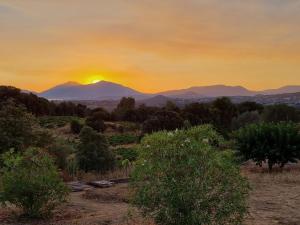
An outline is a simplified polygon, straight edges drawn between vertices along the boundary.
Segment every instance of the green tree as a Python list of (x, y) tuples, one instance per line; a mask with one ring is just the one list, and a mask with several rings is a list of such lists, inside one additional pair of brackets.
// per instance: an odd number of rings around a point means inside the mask
[(140, 208), (145, 214), (154, 218), (156, 224), (167, 225), (191, 225), (240, 224), (246, 211), (246, 199), (248, 192), (248, 184), (244, 178), (240, 175), (238, 166), (234, 164), (233, 159), (229, 154), (225, 154), (213, 145), (216, 140), (220, 141), (223, 139), (209, 126), (200, 126), (184, 131), (167, 132), (165, 131), (152, 134), (147, 136), (143, 139), (139, 150), (140, 154), (132, 174), (132, 186), (134, 193), (134, 204)]
[(99, 132), (104, 132), (106, 128), (104, 121), (103, 122), (101, 114), (95, 113), (91, 114), (88, 118), (87, 116), (86, 122), (86, 125), (90, 127)]
[(117, 120), (130, 121), (136, 121), (135, 104), (135, 99), (130, 97), (123, 97), (120, 101), (117, 107), (114, 111), (113, 113), (115, 117)]
[(229, 130), (230, 130), (231, 126), (232, 120), (237, 114), (237, 110), (236, 106), (232, 103), (230, 99), (226, 97), (216, 99), (212, 104), (212, 107), (214, 119), (214, 122), (217, 128), (223, 133)]
[(239, 130), (236, 134), (236, 145), (238, 153), (246, 160), (250, 159), (255, 161), (257, 165), (262, 166), (263, 162), (268, 162), (269, 170), (271, 171), (274, 165), (279, 164), (282, 168), (286, 164), (290, 162), (295, 163), (300, 157), (300, 136), (299, 129), (297, 125), (293, 123), (283, 122), (277, 124), (273, 123), (269, 123), (253, 124)]
[(89, 127), (84, 127), (80, 134), (80, 142), (78, 147), (77, 156), (78, 165), (80, 169), (86, 172), (91, 171), (103, 172), (113, 168), (115, 163), (114, 155), (108, 147), (108, 143), (104, 135), (98, 133)]
[(299, 117), (299, 111), (295, 108), (294, 107), (283, 104), (276, 104), (278, 105), (267, 106), (264, 111), (263, 114), (263, 120), (266, 122), (280, 122), (284, 121), (291, 122), (298, 122), (300, 118)]
[(9, 101), (0, 109), (0, 154), (12, 148), (16, 151), (20, 151), (25, 149), (29, 146), (34, 142), (34, 131), (33, 133), (34, 128), (37, 124), (33, 116), (27, 112), (25, 108), (21, 106), (16, 106), (13, 102)]
[(38, 217), (48, 216), (55, 207), (64, 202), (68, 194), (68, 190), (60, 178), (56, 168), (51, 158), (42, 150), (33, 148), (26, 151), (23, 156), (9, 152), (5, 153), (3, 157), (4, 167), (1, 172), (1, 184), (0, 199), (1, 203), (5, 204), (9, 203), (21, 208), (26, 216), (35, 218)]

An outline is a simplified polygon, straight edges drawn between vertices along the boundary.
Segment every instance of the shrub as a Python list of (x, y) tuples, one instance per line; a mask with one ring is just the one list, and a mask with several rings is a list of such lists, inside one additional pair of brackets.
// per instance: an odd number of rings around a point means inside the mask
[(89, 127), (84, 127), (80, 134), (80, 142), (78, 148), (77, 155), (78, 167), (82, 170), (86, 172), (92, 171), (103, 172), (113, 168), (115, 163), (114, 156), (112, 152), (108, 147), (108, 143), (104, 135), (98, 133)]
[(72, 120), (70, 124), (70, 126), (72, 133), (77, 134), (79, 134), (83, 126), (78, 120)]
[(109, 140), (109, 144), (113, 146), (129, 144), (135, 143), (138, 139), (137, 136), (130, 134), (117, 134), (119, 135), (114, 135), (109, 137), (108, 140)]
[(115, 149), (115, 151), (116, 155), (121, 156), (123, 160), (127, 159), (131, 162), (136, 160), (138, 156), (138, 151), (134, 148), (119, 148)]
[(273, 123), (269, 123), (253, 124), (239, 130), (236, 134), (236, 144), (238, 152), (245, 160), (253, 159), (258, 165), (262, 166), (262, 162), (268, 162), (269, 169), (271, 170), (275, 164), (279, 164), (282, 168), (287, 162), (297, 162), (297, 159), (300, 159), (300, 134), (297, 125), (293, 123), (282, 122), (277, 124)]
[(12, 148), (16, 151), (20, 151), (25, 149), (29, 146), (34, 142), (34, 138), (33, 129), (35, 125), (36, 127), (36, 122), (33, 116), (27, 112), (25, 108), (16, 106), (13, 102), (9, 102), (1, 108), (0, 113), (0, 154)]
[(67, 169), (68, 165), (68, 158), (74, 151), (75, 153), (75, 149), (73, 145), (64, 139), (60, 138), (56, 138), (50, 146), (48, 146), (47, 151), (53, 158), (56, 165), (59, 169)]
[(2, 171), (1, 183), (2, 189), (0, 195), (0, 201), (4, 204), (9, 203), (21, 208), (27, 217), (42, 217), (47, 215), (59, 204), (64, 202), (69, 191), (61, 180), (52, 160), (46, 153), (38, 149), (28, 149), (23, 156), (8, 152), (4, 154), (4, 167)]
[(96, 113), (97, 114), (93, 114), (86, 119), (86, 125), (90, 127), (99, 132), (104, 132), (106, 128), (106, 127), (103, 120), (102, 121), (101, 117), (97, 117), (100, 116)]
[(246, 199), (248, 192), (248, 182), (240, 175), (238, 167), (234, 163), (232, 157), (221, 152), (214, 146), (210, 144), (214, 140), (222, 140), (210, 126), (200, 126), (185, 131), (169, 132), (163, 131), (146, 136), (142, 141), (139, 151), (140, 155), (137, 161), (132, 177), (132, 186), (134, 193), (133, 203), (141, 209), (145, 215), (154, 217), (156, 224), (166, 225), (231, 224), (240, 224), (246, 211)]

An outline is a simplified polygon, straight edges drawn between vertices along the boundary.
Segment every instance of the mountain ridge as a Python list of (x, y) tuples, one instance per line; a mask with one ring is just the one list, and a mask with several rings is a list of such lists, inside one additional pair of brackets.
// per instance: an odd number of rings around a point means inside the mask
[(289, 85), (281, 87), (277, 89), (269, 89), (261, 91), (253, 91), (241, 86), (218, 85), (202, 86), (193, 86), (189, 88), (183, 89), (165, 91), (153, 94), (144, 93), (117, 83), (106, 81), (102, 81), (92, 84), (81, 84), (70, 81), (56, 86), (40, 93), (37, 94), (40, 96), (52, 100), (117, 100), (123, 97), (133, 97), (140, 100), (152, 97), (159, 95), (171, 98), (192, 99), (211, 97), (232, 96), (249, 96), (262, 95), (279, 94), (300, 92), (300, 85)]

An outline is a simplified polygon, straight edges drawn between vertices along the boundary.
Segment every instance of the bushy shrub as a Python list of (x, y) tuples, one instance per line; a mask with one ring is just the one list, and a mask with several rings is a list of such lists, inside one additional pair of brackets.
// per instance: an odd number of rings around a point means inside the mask
[(246, 211), (246, 199), (248, 192), (248, 182), (240, 175), (238, 166), (235, 165), (231, 156), (223, 154), (215, 146), (210, 144), (222, 140), (210, 126), (201, 126), (184, 131), (167, 132), (165, 131), (146, 136), (142, 141), (139, 151), (140, 155), (137, 161), (132, 177), (132, 186), (134, 193), (133, 203), (141, 209), (148, 216), (154, 217), (156, 224), (167, 225), (196, 225), (203, 224), (207, 225), (224, 224), (240, 224)]
[(16, 151), (20, 151), (25, 149), (31, 145), (34, 141), (34, 137), (33, 130), (34, 126), (36, 126), (36, 122), (33, 116), (27, 112), (25, 108), (20, 106), (16, 106), (13, 102), (9, 102), (1, 108), (0, 113), (0, 154), (12, 148)]
[(91, 116), (87, 117), (86, 121), (86, 125), (90, 127), (99, 132), (104, 132), (106, 128), (104, 121), (99, 117), (98, 118), (98, 114), (92, 114)]
[(72, 133), (77, 134), (79, 134), (81, 130), (83, 127), (83, 125), (77, 120), (72, 120), (70, 124), (70, 128), (72, 132)]
[(138, 156), (138, 152), (136, 148), (119, 148), (115, 149), (116, 156), (117, 155), (122, 157), (122, 160), (128, 159), (131, 162), (136, 160)]
[(55, 163), (58, 168), (63, 170), (67, 169), (68, 165), (68, 159), (69, 155), (76, 151), (73, 145), (66, 140), (61, 138), (56, 138), (50, 146), (48, 146), (47, 151), (53, 158)]
[(236, 134), (236, 146), (239, 154), (246, 160), (253, 159), (258, 165), (262, 166), (263, 162), (267, 162), (270, 170), (271, 170), (275, 164), (279, 164), (282, 168), (289, 162), (295, 163), (300, 157), (300, 135), (299, 130), (296, 124), (292, 123), (284, 122), (279, 123), (269, 123), (253, 124), (239, 130)]
[(4, 154), (4, 167), (1, 172), (1, 184), (0, 201), (4, 204), (9, 203), (21, 208), (27, 217), (40, 217), (47, 216), (54, 208), (65, 200), (69, 191), (61, 180), (52, 160), (46, 153), (38, 149), (28, 149), (23, 156), (8, 152)]
[(107, 140), (104, 135), (98, 133), (89, 127), (84, 127), (80, 134), (80, 142), (78, 147), (77, 156), (78, 167), (82, 170), (86, 172), (92, 171), (103, 172), (113, 168), (115, 163), (114, 156), (113, 152), (108, 148), (108, 144)]
[(134, 135), (130, 134), (118, 134), (116, 135), (115, 135), (108, 137), (109, 144), (113, 146), (129, 144), (135, 143), (138, 139), (138, 137)]

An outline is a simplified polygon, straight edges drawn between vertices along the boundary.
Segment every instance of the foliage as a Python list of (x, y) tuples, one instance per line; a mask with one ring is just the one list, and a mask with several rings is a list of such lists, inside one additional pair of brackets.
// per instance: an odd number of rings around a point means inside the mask
[(86, 114), (87, 108), (86, 106), (79, 104), (75, 104), (71, 102), (67, 102), (55, 103), (47, 100), (47, 99), (39, 97), (32, 93), (25, 93), (18, 89), (13, 87), (7, 86), (0, 86), (0, 109), (1, 105), (5, 105), (5, 101), (12, 100), (18, 105), (23, 105), (28, 111), (36, 116), (54, 115), (59, 116), (78, 116), (82, 117)]
[(70, 128), (72, 132), (72, 133), (77, 134), (79, 134), (81, 130), (83, 127), (83, 125), (77, 120), (72, 120), (70, 124)]
[(212, 104), (212, 110), (214, 118), (214, 123), (217, 128), (223, 133), (229, 130), (230, 130), (231, 126), (232, 120), (237, 114), (237, 109), (235, 105), (233, 104), (229, 98), (224, 97), (222, 98), (216, 99)]
[(186, 105), (184, 109), (183, 110), (183, 114), (184, 116), (193, 126), (198, 125), (209, 123), (213, 120), (212, 112), (209, 104), (199, 103), (192, 103), (187, 105)]
[(130, 97), (123, 97), (116, 108), (113, 113), (115, 118), (118, 120), (127, 121), (136, 121), (135, 110), (135, 99)]
[(247, 111), (241, 114), (237, 117), (233, 118), (232, 123), (232, 129), (235, 130), (239, 129), (246, 126), (247, 125), (255, 123), (259, 123), (261, 121), (261, 117), (258, 111)]
[(84, 127), (80, 134), (80, 142), (78, 148), (77, 157), (78, 167), (82, 170), (86, 172), (92, 171), (103, 172), (113, 168), (115, 163), (114, 156), (112, 152), (108, 147), (108, 143), (104, 135), (98, 133), (89, 127)]
[(258, 103), (249, 101), (245, 101), (247, 102), (243, 102), (239, 104), (237, 104), (237, 109), (240, 114), (244, 114), (242, 113), (257, 111), (259, 113), (260, 113), (264, 110), (264, 106)]
[(28, 149), (23, 156), (14, 154), (13, 152), (8, 152), (4, 154), (4, 167), (2, 171), (1, 181), (2, 187), (0, 197), (0, 201), (4, 204), (9, 203), (21, 208), (27, 217), (40, 217), (48, 215), (54, 208), (65, 200), (69, 191), (61, 180), (52, 160), (46, 153), (38, 149)]
[(182, 128), (184, 126), (184, 122), (183, 118), (176, 112), (170, 111), (161, 110), (163, 111), (156, 112), (154, 116), (147, 120), (143, 123), (143, 133), (151, 133), (156, 131), (165, 130), (173, 130)]
[(135, 143), (138, 141), (138, 137), (134, 135), (130, 134), (126, 133), (128, 134), (119, 134), (108, 137), (109, 144), (113, 146), (122, 145), (130, 144)]
[(232, 224), (240, 224), (246, 211), (246, 199), (248, 192), (248, 184), (244, 178), (240, 175), (238, 167), (234, 164), (231, 156), (223, 154), (214, 146), (209, 143), (222, 140), (212, 128), (211, 126), (200, 126), (184, 131), (169, 132), (165, 131), (146, 136), (142, 141), (139, 151), (140, 155), (136, 164), (132, 177), (132, 187), (134, 191), (134, 196), (133, 203), (141, 209), (145, 215), (154, 217), (156, 224), (167, 225)]
[(252, 159), (259, 165), (261, 166), (263, 162), (268, 162), (269, 167), (270, 171), (274, 165), (278, 164), (282, 167), (289, 162), (297, 162), (297, 159), (300, 159), (300, 135), (299, 130), (296, 124), (286, 122), (276, 123), (269, 123), (253, 124), (239, 130), (236, 134), (236, 146), (239, 154), (246, 160)]
[(99, 132), (104, 132), (106, 128), (105, 124), (101, 117), (100, 118), (98, 113), (95, 113), (93, 114), (88, 117), (87, 117), (86, 121), (86, 125), (90, 127)]
[(39, 117), (39, 123), (41, 127), (46, 128), (52, 129), (53, 128), (60, 128), (65, 126), (72, 122), (74, 120), (79, 120), (79, 118), (78, 117), (68, 116), (42, 116), (44, 117)]
[(299, 113), (296, 108), (283, 104), (276, 104), (278, 105), (267, 106), (264, 111), (263, 114), (263, 120), (266, 122), (280, 122), (284, 121), (291, 122), (298, 122), (300, 118), (299, 117)]
[(1, 108), (0, 113), (0, 154), (12, 148), (18, 151), (24, 150), (26, 148), (31, 145), (34, 141), (33, 129), (36, 124), (36, 122), (33, 116), (27, 112), (25, 108), (16, 106), (13, 102), (7, 102), (7, 104)]
[(116, 154), (116, 155), (121, 156), (123, 160), (127, 159), (131, 162), (135, 161), (138, 157), (138, 152), (136, 148), (118, 148), (114, 150)]
[(52, 156), (56, 165), (59, 169), (63, 169), (63, 170), (67, 169), (68, 165), (68, 159), (69, 155), (76, 151), (73, 145), (66, 140), (61, 138), (57, 138), (55, 139), (54, 139), (51, 145), (47, 148), (47, 152)]

